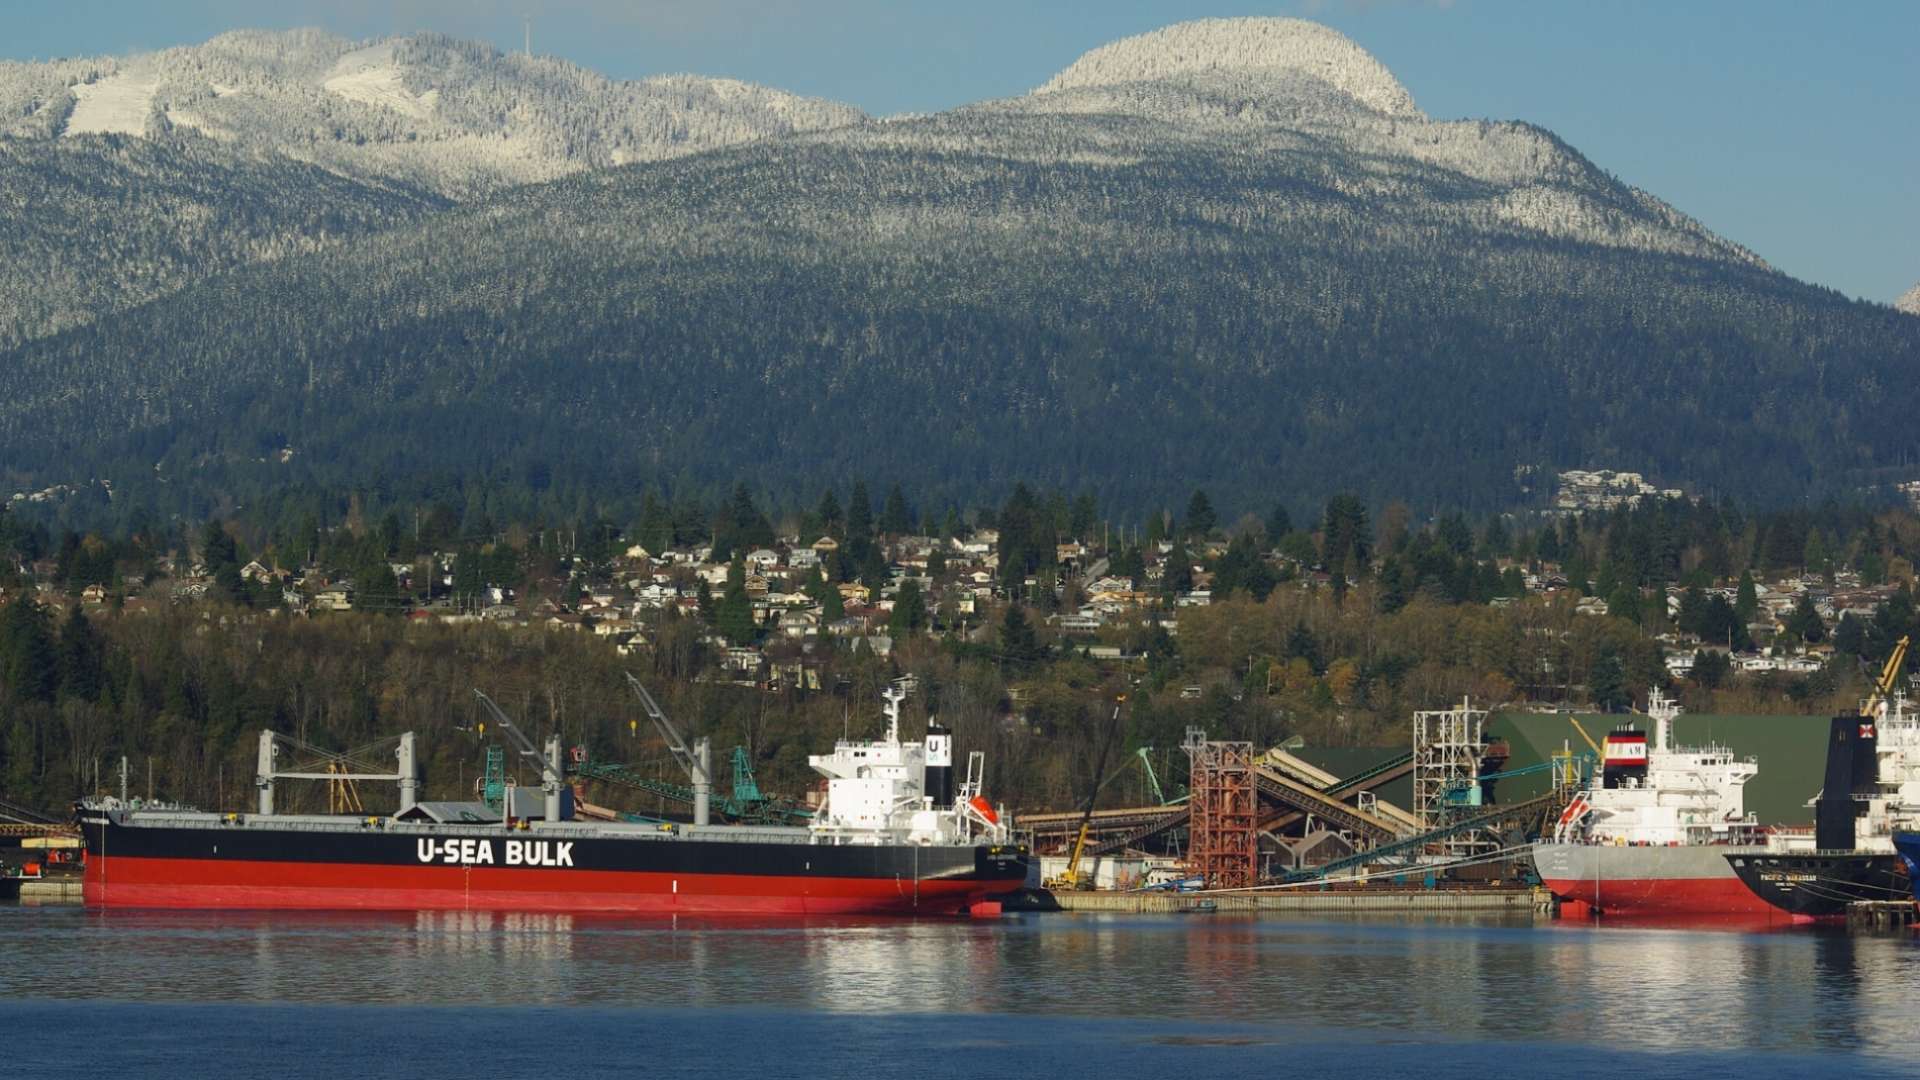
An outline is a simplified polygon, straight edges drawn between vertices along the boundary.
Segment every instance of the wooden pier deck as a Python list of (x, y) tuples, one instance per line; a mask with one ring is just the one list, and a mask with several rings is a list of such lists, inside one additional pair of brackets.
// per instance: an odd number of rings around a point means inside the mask
[(1847, 911), (1847, 923), (1850, 928), (1861, 929), (1895, 929), (1915, 926), (1920, 909), (1913, 900), (1894, 901), (1861, 901), (1850, 904)]

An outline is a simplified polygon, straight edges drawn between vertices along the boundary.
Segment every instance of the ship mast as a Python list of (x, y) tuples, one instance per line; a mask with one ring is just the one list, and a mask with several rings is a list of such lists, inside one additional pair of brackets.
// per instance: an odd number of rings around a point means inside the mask
[(886, 703), (884, 707), (888, 722), (887, 742), (894, 744), (899, 744), (900, 706), (908, 694), (904, 688), (896, 684), (890, 684), (881, 692)]
[(1655, 723), (1655, 738), (1653, 751), (1657, 753), (1666, 753), (1670, 748), (1671, 725), (1674, 718), (1681, 711), (1676, 701), (1669, 698), (1656, 686), (1650, 689), (1647, 714)]

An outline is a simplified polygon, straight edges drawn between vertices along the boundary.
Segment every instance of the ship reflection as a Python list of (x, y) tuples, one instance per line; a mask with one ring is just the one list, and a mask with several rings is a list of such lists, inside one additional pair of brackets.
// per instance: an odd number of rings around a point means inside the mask
[(1905, 1060), (1913, 1038), (1911, 1002), (1920, 997), (1920, 943), (1911, 935), (1861, 936), (1764, 920), (1562, 923), (1485, 919), (1267, 919), (1233, 916), (1030, 915), (997, 919), (688, 919), (478, 912), (364, 913), (114, 912), (0, 919), (0, 998), (575, 1006), (632, 1009), (745, 1008), (845, 1014), (1133, 1017), (1260, 1025), (1263, 1038), (1323, 1042), (1433, 1039), (1574, 1045), (1659, 1051), (1730, 1050), (1830, 1051)]

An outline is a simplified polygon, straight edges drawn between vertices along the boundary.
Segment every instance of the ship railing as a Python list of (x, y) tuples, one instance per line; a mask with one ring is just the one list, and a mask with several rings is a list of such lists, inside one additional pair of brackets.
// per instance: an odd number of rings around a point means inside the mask
[[(141, 815), (157, 826), (214, 831), (257, 828), (304, 833), (352, 833), (376, 831), (409, 836), (441, 835), (608, 839), (660, 841), (676, 840), (691, 827), (679, 824), (666, 828), (658, 826), (535, 822), (529, 830), (512, 829), (499, 822), (397, 822), (380, 816), (304, 819), (291, 815), (216, 814), (200, 812), (190, 814), (147, 811)], [(729, 826), (699, 828), (694, 833), (699, 839), (724, 842), (805, 844), (814, 842), (808, 828)]]

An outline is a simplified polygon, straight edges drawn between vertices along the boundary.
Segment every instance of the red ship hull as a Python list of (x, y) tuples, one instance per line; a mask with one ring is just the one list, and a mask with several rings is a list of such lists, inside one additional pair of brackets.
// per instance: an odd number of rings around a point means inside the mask
[(1745, 849), (1719, 845), (1671, 846), (1656, 847), (1541, 843), (1533, 848), (1533, 862), (1542, 881), (1566, 906), (1562, 911), (1635, 916), (1686, 915), (1690, 916), (1780, 914), (1736, 875), (1725, 856)]
[(1564, 903), (1586, 904), (1589, 911), (1620, 915), (1702, 915), (1783, 914), (1759, 897), (1737, 878), (1684, 878), (1580, 880), (1543, 878), (1543, 883)]
[(116, 811), (82, 816), (88, 854), (83, 899), (93, 907), (344, 910), (460, 910), (670, 915), (800, 916), (866, 914), (959, 914), (1024, 885), (1032, 860), (1018, 845), (816, 844), (807, 830), (710, 828), (691, 838), (676, 830), (570, 825), (511, 829), (489, 824), (420, 824), (367, 819), (306, 818), (285, 821), (190, 813), (136, 814)]
[(962, 914), (989, 897), (1019, 884), (958, 880), (909, 880), (870, 878), (778, 877), (754, 874), (662, 874), (625, 871), (576, 870), (562, 876), (537, 868), (347, 864), (94, 856), (87, 862), (83, 895), (87, 906), (195, 909), (415, 910), (486, 910), (543, 912), (734, 915)]

